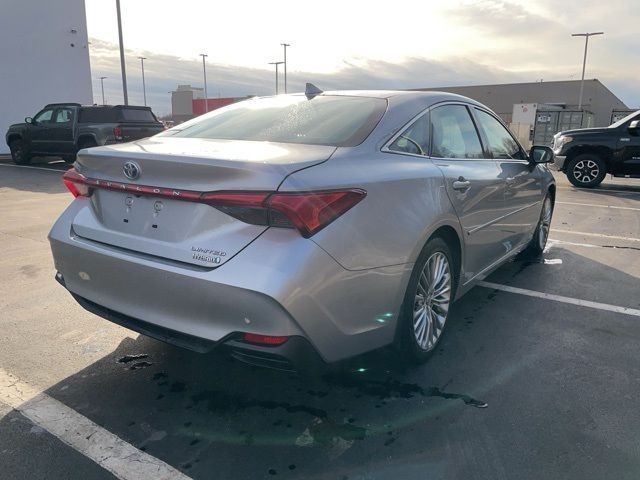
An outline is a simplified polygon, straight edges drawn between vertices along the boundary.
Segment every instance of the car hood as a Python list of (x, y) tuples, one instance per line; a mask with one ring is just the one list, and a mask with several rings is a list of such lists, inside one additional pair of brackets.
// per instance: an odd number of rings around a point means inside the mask
[(576, 135), (585, 134), (604, 133), (610, 130), (606, 127), (597, 127), (593, 128), (589, 128), (575, 129), (558, 132), (557, 136), (566, 135)]

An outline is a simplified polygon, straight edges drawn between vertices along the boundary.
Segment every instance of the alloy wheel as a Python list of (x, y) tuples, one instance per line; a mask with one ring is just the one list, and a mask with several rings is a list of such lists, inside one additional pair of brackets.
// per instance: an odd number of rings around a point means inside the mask
[(429, 351), (433, 349), (441, 335), (448, 315), (452, 286), (452, 279), (450, 266), (447, 257), (441, 252), (435, 252), (427, 260), (419, 276), (414, 302), (413, 315), (413, 324), (415, 339), (419, 347), (424, 351)]
[(586, 159), (587, 160), (581, 160), (576, 163), (573, 169), (573, 174), (575, 179), (582, 183), (588, 183), (594, 181), (598, 176), (600, 172), (598, 165), (595, 161)]
[(543, 207), (540, 223), (538, 230), (538, 238), (540, 250), (544, 250), (548, 239), (550, 228), (551, 221), (552, 217), (552, 208), (551, 199), (547, 197), (544, 202)]

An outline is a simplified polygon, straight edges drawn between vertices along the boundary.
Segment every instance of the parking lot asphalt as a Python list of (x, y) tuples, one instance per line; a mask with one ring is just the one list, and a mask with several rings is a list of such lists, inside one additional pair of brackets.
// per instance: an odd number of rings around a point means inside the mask
[[(640, 181), (608, 179), (597, 190), (576, 190), (560, 175), (550, 243), (543, 259), (519, 259), (504, 266), (455, 304), (442, 343), (429, 363), (413, 369), (398, 364), (387, 349), (356, 358), (331, 375), (315, 378), (246, 367), (221, 356), (195, 354), (143, 337), (85, 312), (53, 279), (54, 269), (46, 236), (52, 223), (72, 199), (61, 184), (59, 163), (20, 168), (0, 161), (0, 456), (1, 478), (59, 479), (146, 478), (132, 464), (140, 459), (121, 454), (116, 463), (109, 463), (124, 444), (175, 470), (164, 477), (239, 479), (283, 478), (328, 479), (531, 479), (638, 478), (640, 467), (639, 351), (640, 331)], [(77, 417), (88, 419), (98, 433), (74, 428)], [(35, 405), (21, 396), (30, 389), (45, 401)], [(73, 414), (47, 420), (44, 407)], [(108, 453), (94, 438), (117, 445)], [(60, 418), (66, 423), (64, 429), (54, 427)]]

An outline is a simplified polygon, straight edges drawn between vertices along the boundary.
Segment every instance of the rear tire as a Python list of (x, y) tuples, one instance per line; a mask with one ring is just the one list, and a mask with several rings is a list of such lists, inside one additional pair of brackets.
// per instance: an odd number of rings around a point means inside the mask
[(433, 354), (443, 334), (449, 314), (451, 304), (455, 296), (457, 276), (455, 262), (450, 248), (442, 238), (437, 237), (430, 240), (423, 249), (414, 267), (405, 295), (399, 318), (396, 336), (395, 345), (405, 359), (415, 363), (425, 362)]
[(606, 163), (597, 155), (588, 153), (579, 155), (571, 160), (566, 167), (565, 171), (569, 181), (576, 187), (592, 188), (600, 184), (606, 176)]
[(553, 202), (550, 194), (548, 193), (543, 202), (540, 218), (532, 239), (523, 252), (526, 256), (536, 257), (540, 256), (544, 251), (549, 236), (550, 226), (553, 214)]
[(30, 153), (27, 148), (25, 142), (22, 140), (13, 140), (10, 144), (10, 149), (13, 162), (18, 165), (28, 165), (31, 161), (31, 157)]

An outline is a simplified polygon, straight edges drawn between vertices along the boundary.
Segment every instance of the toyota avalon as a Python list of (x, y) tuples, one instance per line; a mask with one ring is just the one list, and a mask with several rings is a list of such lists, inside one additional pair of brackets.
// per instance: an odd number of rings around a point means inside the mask
[(407, 358), (420, 361), (429, 357), (443, 335), (452, 302), (504, 262), (525, 249), (540, 254), (547, 242), (556, 189), (546, 164), (554, 160), (549, 147), (534, 147), (527, 153), (492, 110), (468, 98), (441, 92), (377, 91), (323, 92), (309, 84), (306, 93), (251, 99), (208, 113), (145, 140), (81, 150), (74, 166), (62, 178), (75, 199), (55, 223), (49, 235), (58, 280), (84, 308), (104, 318), (158, 339), (203, 353), (220, 347), (244, 362), (288, 370), (308, 365), (330, 364), (392, 343)]

